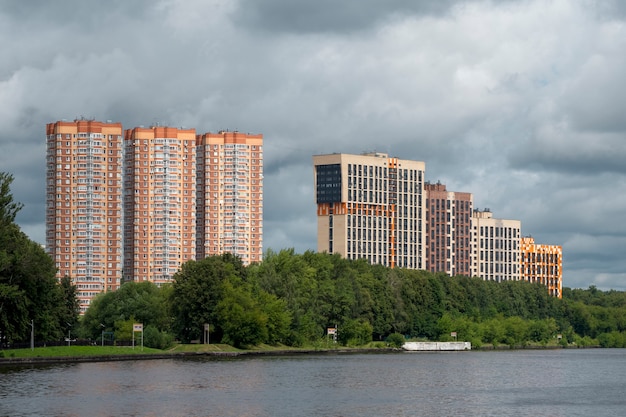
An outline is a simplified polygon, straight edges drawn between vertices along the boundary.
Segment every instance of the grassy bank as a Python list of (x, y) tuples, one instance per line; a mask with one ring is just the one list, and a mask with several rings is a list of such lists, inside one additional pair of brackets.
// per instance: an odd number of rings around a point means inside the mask
[(169, 354), (216, 353), (257, 352), (314, 351), (342, 349), (371, 349), (384, 348), (384, 344), (370, 344), (366, 346), (348, 348), (335, 344), (312, 345), (298, 348), (281, 345), (273, 346), (264, 344), (245, 349), (240, 349), (224, 344), (178, 344), (168, 350), (162, 350), (136, 346), (134, 349), (130, 347), (100, 346), (72, 346), (40, 347), (33, 349), (14, 349), (0, 350), (0, 359), (39, 358), (74, 357), (122, 356), (144, 354), (153, 354), (157, 355)]
[(57, 346), (55, 347), (39, 347), (32, 349), (10, 349), (0, 351), (0, 358), (22, 358), (55, 357), (77, 357), (100, 356), (123, 355), (159, 353), (164, 353), (161, 350), (138, 346), (133, 349), (132, 347), (98, 346)]

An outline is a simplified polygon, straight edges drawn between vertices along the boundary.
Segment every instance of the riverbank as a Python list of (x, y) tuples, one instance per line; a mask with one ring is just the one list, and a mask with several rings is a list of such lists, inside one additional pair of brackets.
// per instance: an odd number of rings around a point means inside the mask
[[(410, 351), (410, 350), (387, 347), (321, 348), (298, 348), (263, 346), (258, 349), (243, 350), (227, 345), (178, 345), (173, 349), (166, 351), (151, 349), (147, 352), (142, 352), (138, 349), (125, 348), (105, 347), (107, 354), (98, 354), (98, 347), (93, 347), (91, 352), (82, 348), (79, 355), (70, 350), (74, 347), (55, 351), (53, 355), (48, 356), (42, 351), (27, 356), (17, 357), (0, 357), (0, 367), (35, 365), (46, 365), (64, 363), (77, 363), (146, 360), (204, 357), (217, 359), (228, 358), (263, 356), (274, 356), (336, 354), (350, 354), (401, 353)], [(585, 346), (537, 345), (515, 346), (502, 345), (496, 346), (484, 345), (479, 347), (472, 347), (472, 350), (485, 351), (574, 349), (585, 348), (600, 348), (600, 346)], [(1, 354), (8, 351), (0, 351)]]
[(0, 358), (0, 367), (7, 366), (42, 365), (66, 363), (106, 362), (115, 361), (148, 360), (201, 357), (228, 358), (259, 356), (277, 356), (323, 354), (345, 354), (368, 353), (383, 353), (402, 352), (402, 349), (390, 348), (343, 348), (321, 349), (274, 349), (276, 348), (257, 350), (238, 350), (227, 346), (225, 350), (201, 350), (181, 351), (177, 350), (142, 353), (130, 353), (79, 355), (35, 356), (15, 357), (8, 357)]

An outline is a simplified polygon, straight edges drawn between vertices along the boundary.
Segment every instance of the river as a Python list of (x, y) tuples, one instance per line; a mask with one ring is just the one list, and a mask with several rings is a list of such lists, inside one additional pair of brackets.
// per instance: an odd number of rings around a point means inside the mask
[(152, 416), (157, 417), (180, 416), (292, 417), (409, 416), (626, 416), (626, 349), (558, 349), (554, 350), (533, 350), (407, 353), (385, 354), (326, 354), (299, 356), (176, 359), (68, 364), (6, 368), (0, 367), (0, 416)]

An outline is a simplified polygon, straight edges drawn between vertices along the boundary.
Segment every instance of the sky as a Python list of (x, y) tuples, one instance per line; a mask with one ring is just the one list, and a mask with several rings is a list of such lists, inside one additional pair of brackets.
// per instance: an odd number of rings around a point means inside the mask
[(563, 245), (564, 287), (626, 290), (626, 2), (615, 0), (421, 0), (113, 0), (104, 2), (88, 0), (44, 1), (0, 0), (0, 170), (14, 175), (13, 194), (24, 206), (16, 221), (32, 240), (45, 243), (45, 123), (80, 118), (119, 122), (126, 128), (157, 124), (195, 129), (199, 133), (233, 130), (264, 134), (264, 249), (316, 250), (316, 209), (313, 185), (312, 154), (377, 152), (426, 163), (426, 180), (445, 183), (449, 191), (472, 192), (476, 209), (490, 208), (495, 218), (521, 220), (523, 235), (532, 235), (537, 243)]

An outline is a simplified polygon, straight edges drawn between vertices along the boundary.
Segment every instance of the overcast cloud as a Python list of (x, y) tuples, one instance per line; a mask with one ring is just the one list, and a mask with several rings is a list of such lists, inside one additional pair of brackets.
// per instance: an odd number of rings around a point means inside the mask
[(626, 290), (626, 7), (619, 1), (572, 0), (446, 1), (361, 0), (331, 1), (258, 0), (66, 1), (61, 2), (0, 0), (0, 170), (14, 174), (14, 197), (26, 205), (17, 218), (23, 230), (35, 241), (45, 242), (45, 123), (80, 117), (119, 121), (127, 128), (157, 123), (195, 128), (199, 133), (228, 129), (265, 135), (265, 210), (264, 249), (316, 249), (316, 213), (313, 186), (312, 154), (337, 152), (352, 153), (375, 150), (405, 159), (426, 161), (426, 179), (445, 182), (449, 190), (474, 192), (475, 208), (490, 208), (496, 218), (521, 219), (523, 235), (532, 235), (538, 243), (561, 244), (564, 251), (564, 286)]

